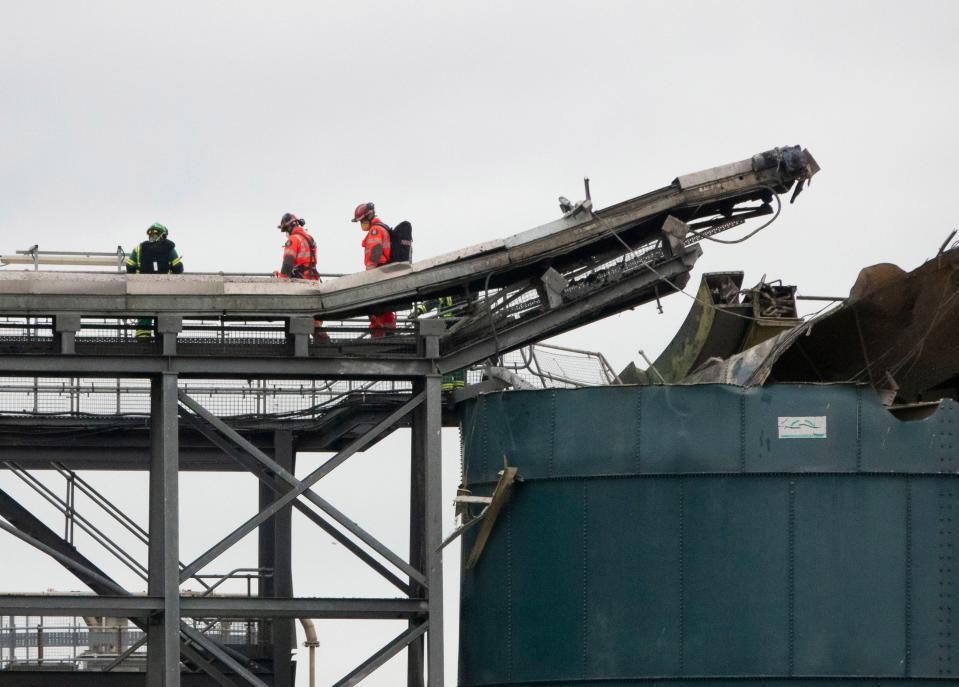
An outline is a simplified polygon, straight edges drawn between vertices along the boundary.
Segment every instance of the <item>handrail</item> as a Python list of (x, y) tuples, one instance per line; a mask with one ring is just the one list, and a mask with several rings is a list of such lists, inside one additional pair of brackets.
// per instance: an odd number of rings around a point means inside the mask
[(142, 579), (146, 581), (148, 577), (147, 567), (143, 565), (83, 516), (61, 499), (39, 480), (17, 464), (11, 461), (3, 462), (11, 472), (57, 509), (61, 514), (77, 523), (92, 539)]
[(33, 265), (35, 271), (39, 271), (40, 264), (51, 265), (80, 266), (116, 266), (118, 271), (122, 272), (127, 255), (122, 246), (118, 246), (114, 252), (60, 251), (40, 251), (37, 243), (29, 249), (16, 251), (13, 255), (0, 255), (0, 266), (19, 264)]

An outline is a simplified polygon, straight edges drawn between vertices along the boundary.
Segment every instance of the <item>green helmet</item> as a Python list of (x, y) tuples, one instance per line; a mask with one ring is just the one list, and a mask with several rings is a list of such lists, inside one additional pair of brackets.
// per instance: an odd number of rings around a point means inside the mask
[(167, 237), (169, 232), (166, 226), (157, 222), (148, 227), (147, 232), (148, 237), (155, 240)]

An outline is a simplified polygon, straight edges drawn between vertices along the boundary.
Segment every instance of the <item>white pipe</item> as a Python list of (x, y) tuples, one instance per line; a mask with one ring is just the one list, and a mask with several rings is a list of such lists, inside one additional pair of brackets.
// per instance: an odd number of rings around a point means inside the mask
[(314, 624), (311, 619), (299, 618), (306, 636), (306, 640), (303, 646), (309, 649), (309, 687), (315, 687), (315, 650), (319, 645)]

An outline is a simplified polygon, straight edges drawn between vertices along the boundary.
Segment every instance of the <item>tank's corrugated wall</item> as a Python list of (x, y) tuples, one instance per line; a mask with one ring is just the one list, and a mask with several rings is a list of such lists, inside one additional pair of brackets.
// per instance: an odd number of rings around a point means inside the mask
[[(951, 681), (959, 671), (959, 645), (955, 644), (959, 499), (956, 481), (959, 406), (948, 401), (925, 421), (901, 422), (884, 410), (870, 390), (847, 386), (782, 385), (748, 390), (720, 385), (685, 387), (624, 387), (485, 395), (464, 408), (465, 471), (473, 492), (488, 494), (505, 457), (522, 475), (476, 567), (462, 575), (460, 685), (565, 685), (704, 684), (744, 684), (828, 685), (854, 678), (871, 678), (869, 684), (893, 685), (914, 678)], [(827, 417), (826, 438), (779, 439), (778, 418), (785, 416)], [(464, 537), (464, 554), (473, 544), (475, 528)]]

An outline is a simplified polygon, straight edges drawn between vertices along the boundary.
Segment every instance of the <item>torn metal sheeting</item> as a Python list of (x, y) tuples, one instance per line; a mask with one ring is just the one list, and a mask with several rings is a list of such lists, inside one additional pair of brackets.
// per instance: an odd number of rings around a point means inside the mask
[(894, 265), (882, 264), (863, 269), (845, 305), (812, 323), (806, 336), (798, 338), (771, 363), (770, 378), (776, 381), (849, 381), (869, 384), (878, 389), (888, 389), (890, 377), (898, 386), (896, 397), (901, 402), (912, 403), (947, 397), (955, 398), (959, 376), (959, 250), (952, 250), (935, 257), (908, 274)]
[(776, 382), (849, 383), (868, 384), (885, 396), (888, 403), (915, 404), (959, 396), (959, 249), (942, 253), (909, 273), (892, 264), (873, 265), (862, 270), (845, 303), (836, 309), (797, 325), (757, 345), (725, 358), (713, 357), (680, 380), (681, 384), (728, 383), (749, 386)]
[(693, 305), (686, 318), (669, 344), (651, 366), (652, 375), (631, 364), (619, 374), (624, 383), (652, 384), (657, 383), (678, 383), (710, 361), (726, 359), (799, 324), (795, 303), (795, 287), (762, 283), (751, 289), (743, 289), (743, 272), (716, 272), (703, 274)]

